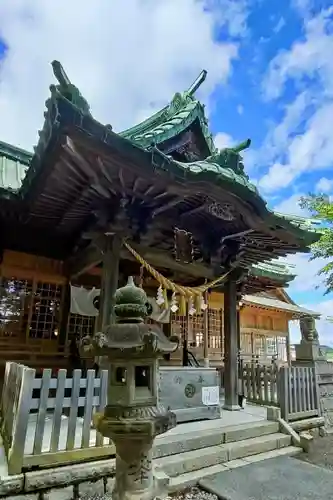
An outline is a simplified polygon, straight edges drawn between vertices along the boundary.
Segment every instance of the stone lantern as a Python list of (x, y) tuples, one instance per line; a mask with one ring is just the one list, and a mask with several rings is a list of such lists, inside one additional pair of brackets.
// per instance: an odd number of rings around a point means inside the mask
[(165, 432), (176, 425), (175, 415), (158, 404), (158, 356), (174, 351), (177, 345), (170, 342), (157, 325), (144, 324), (144, 318), (147, 314), (147, 296), (143, 290), (135, 286), (133, 279), (129, 278), (127, 285), (116, 291), (114, 311), (116, 318), (116, 323), (106, 327), (105, 331), (95, 334), (88, 348), (96, 356), (104, 356), (108, 363), (109, 380), (108, 385), (108, 403), (103, 414), (95, 415), (94, 422), (96, 429), (104, 436), (111, 438), (116, 447), (116, 476), (114, 490), (112, 496), (113, 500), (152, 500), (158, 493), (154, 478), (152, 463), (152, 448), (154, 439), (157, 435)]

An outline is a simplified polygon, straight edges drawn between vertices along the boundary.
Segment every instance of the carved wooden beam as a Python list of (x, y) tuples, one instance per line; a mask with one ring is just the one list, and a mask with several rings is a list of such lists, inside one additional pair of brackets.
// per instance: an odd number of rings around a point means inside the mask
[[(195, 263), (183, 264), (175, 261), (173, 257), (168, 255), (165, 251), (158, 250), (133, 244), (133, 248), (151, 265), (158, 269), (168, 269), (174, 272), (175, 274), (180, 273), (197, 278), (201, 278), (214, 279), (217, 275), (212, 268), (200, 263)], [(65, 262), (65, 268), (68, 274), (71, 279), (76, 278), (90, 269), (100, 264), (102, 260), (103, 242), (102, 236), (83, 250), (75, 253)], [(134, 258), (124, 247), (121, 252), (121, 259), (131, 260)]]
[[(151, 265), (158, 269), (168, 269), (176, 273), (181, 273), (192, 277), (213, 279), (217, 276), (211, 268), (200, 263), (193, 263), (183, 264), (175, 261), (173, 257), (168, 255), (167, 252), (136, 245), (132, 247)], [(130, 258), (129, 254), (126, 250), (125, 258)]]
[(71, 257), (67, 259), (64, 265), (67, 273), (70, 279), (76, 278), (85, 273), (95, 266), (99, 265), (102, 260), (103, 256), (102, 252), (103, 248), (104, 240), (101, 236), (92, 243), (82, 250), (74, 253)]

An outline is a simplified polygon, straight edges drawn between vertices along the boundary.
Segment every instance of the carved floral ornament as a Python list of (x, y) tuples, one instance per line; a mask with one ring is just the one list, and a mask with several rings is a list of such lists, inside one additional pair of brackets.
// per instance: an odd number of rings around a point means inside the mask
[(232, 221), (236, 218), (235, 217), (233, 213), (233, 207), (229, 204), (228, 203), (220, 204), (216, 202), (214, 202), (207, 205), (207, 211), (212, 215), (219, 219), (226, 221)]

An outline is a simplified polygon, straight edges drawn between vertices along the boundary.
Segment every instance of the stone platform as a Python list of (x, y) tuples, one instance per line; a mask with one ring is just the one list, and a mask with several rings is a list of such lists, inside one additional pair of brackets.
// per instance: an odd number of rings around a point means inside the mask
[(203, 479), (199, 481), (200, 486), (206, 490), (217, 495), (219, 499), (228, 500), (333, 500), (333, 471), (322, 468), (288, 457), (279, 457), (227, 471)]

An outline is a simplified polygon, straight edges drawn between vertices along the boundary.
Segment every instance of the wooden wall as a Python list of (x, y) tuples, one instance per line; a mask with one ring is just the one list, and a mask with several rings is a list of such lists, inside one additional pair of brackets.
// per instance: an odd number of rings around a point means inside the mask
[[(291, 318), (291, 314), (287, 312), (278, 311), (254, 305), (252, 306), (246, 305), (241, 308), (240, 314), (241, 328), (243, 330), (260, 330), (264, 333), (272, 332), (272, 336), (276, 333), (276, 335), (287, 336), (289, 330), (288, 323)], [(223, 308), (224, 304), (223, 294), (220, 293), (212, 292), (209, 298), (209, 307), (213, 309), (219, 309)]]
[(63, 262), (34, 255), (6, 250), (4, 250), (3, 260), (0, 266), (0, 276), (7, 278), (27, 279), (32, 280), (36, 279), (41, 281), (60, 285), (66, 283), (66, 278), (63, 272)]

